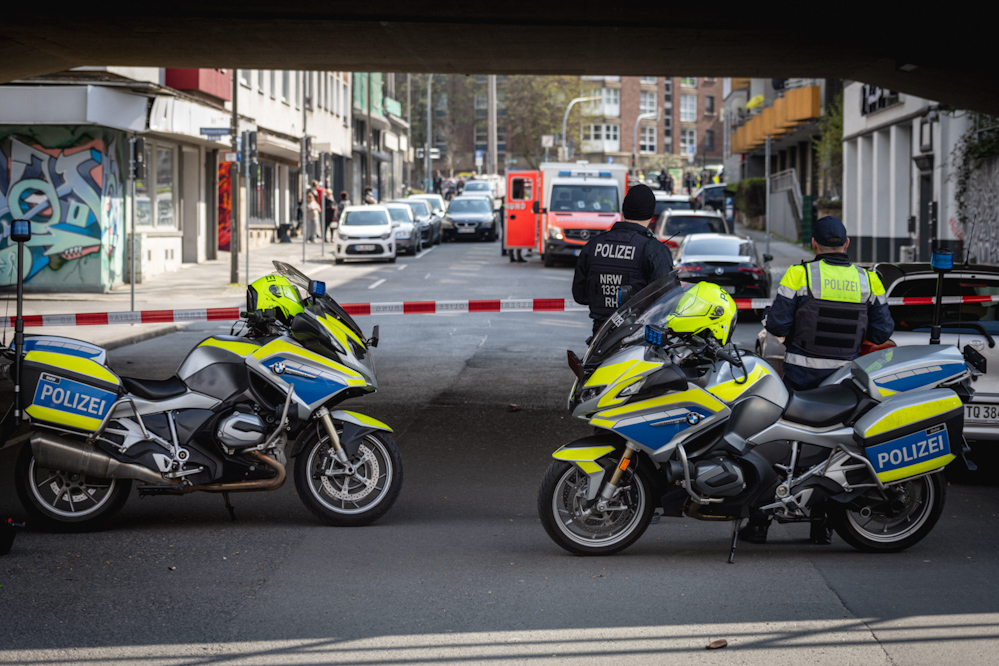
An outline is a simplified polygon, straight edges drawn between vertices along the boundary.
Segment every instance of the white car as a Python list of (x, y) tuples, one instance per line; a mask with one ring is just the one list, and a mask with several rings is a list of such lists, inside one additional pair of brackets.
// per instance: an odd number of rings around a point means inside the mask
[(334, 255), (336, 264), (341, 264), (346, 260), (362, 260), (381, 259), (392, 263), (396, 261), (396, 244), (393, 233), (397, 227), (392, 221), (388, 210), (384, 205), (348, 206), (343, 211), (334, 239)]

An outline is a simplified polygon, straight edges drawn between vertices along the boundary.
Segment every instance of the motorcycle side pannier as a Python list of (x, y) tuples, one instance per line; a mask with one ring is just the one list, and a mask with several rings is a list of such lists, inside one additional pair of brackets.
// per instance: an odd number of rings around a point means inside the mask
[(105, 366), (93, 360), (69, 354), (47, 351), (31, 351), (26, 354), (22, 363), (23, 380), (21, 384), (22, 398), (26, 414), (35, 420), (65, 428), (86, 432), (95, 432), (118, 398), (123, 392), (120, 379)]
[(955, 392), (949, 389), (937, 389), (892, 397), (866, 414), (856, 423), (854, 438), (863, 448), (879, 479), (886, 483), (914, 476), (940, 468), (955, 459), (954, 451), (959, 451), (963, 444), (964, 406)]

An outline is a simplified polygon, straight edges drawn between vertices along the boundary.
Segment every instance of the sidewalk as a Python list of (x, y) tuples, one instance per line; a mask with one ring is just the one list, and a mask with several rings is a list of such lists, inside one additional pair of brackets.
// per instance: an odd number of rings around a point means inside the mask
[[(770, 265), (771, 274), (776, 290), (776, 285), (789, 267), (799, 263), (804, 260), (810, 260), (814, 259), (814, 253), (800, 245), (771, 237), (769, 252), (774, 258)], [(767, 251), (767, 236), (765, 232), (754, 230), (737, 223), (735, 230), (737, 234), (750, 236), (756, 244), (757, 250), (761, 255)]]
[[(239, 256), (239, 284), (230, 284), (231, 272), (230, 253), (220, 253), (221, 258), (199, 264), (183, 264), (180, 270), (156, 275), (135, 286), (135, 310), (155, 310), (230, 307), (245, 307), (246, 271), (245, 256)], [(125, 284), (108, 293), (25, 293), (23, 313), (27, 315), (130, 311), (131, 285)], [(26, 333), (57, 335), (82, 339), (111, 349), (173, 332), (189, 324), (170, 323), (93, 326), (42, 327), (25, 328)], [(322, 256), (320, 243), (307, 244), (305, 249), (307, 260), (303, 262), (303, 245), (299, 243), (275, 244), (250, 250), (250, 280), (254, 280), (273, 271), (272, 260), (285, 261), (311, 276), (334, 266), (331, 243), (326, 244), (326, 258)], [(320, 277), (333, 286), (338, 277), (344, 282), (358, 277), (357, 270)], [(6, 294), (7, 303), (2, 314), (12, 317), (16, 314), (16, 293), (12, 290)], [(13, 336), (13, 327), (6, 330), (8, 345)]]

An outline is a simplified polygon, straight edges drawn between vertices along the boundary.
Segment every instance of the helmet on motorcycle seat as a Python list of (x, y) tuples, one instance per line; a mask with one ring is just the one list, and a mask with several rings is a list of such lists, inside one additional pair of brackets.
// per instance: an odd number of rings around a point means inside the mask
[(282, 276), (270, 275), (259, 279), (250, 284), (247, 289), (247, 311), (264, 310), (275, 310), (276, 316), (283, 323), (289, 326), (294, 316), (304, 311), (304, 307), (300, 300), (298, 292), (288, 279)]
[(689, 333), (704, 336), (709, 333), (722, 345), (727, 344), (734, 329), (737, 319), (737, 308), (732, 298), (716, 284), (708, 282), (699, 282), (690, 286), (676, 304), (666, 318), (665, 324), (671, 330), (678, 333)]

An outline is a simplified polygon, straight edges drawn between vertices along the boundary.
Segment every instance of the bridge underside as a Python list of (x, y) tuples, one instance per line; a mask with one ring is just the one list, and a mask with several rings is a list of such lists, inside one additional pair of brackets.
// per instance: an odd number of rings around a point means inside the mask
[(90, 65), (460, 73), (658, 75), (758, 77), (824, 77), (857, 80), (965, 108), (999, 114), (999, 81), (991, 67), (996, 61), (986, 19), (942, 8), (922, 16), (914, 6), (901, 10), (837, 7), (825, 9), (829, 16), (810, 15), (800, 2), (786, 7), (751, 2), (734, 8), (624, 1), (614, 3), (558, 0), (543, 2), (400, 2), (384, 0), (371, 8), (364, 3), (251, 2), (174, 0), (159, 9), (119, 11), (94, 5), (68, 11), (8, 9), (0, 23), (0, 81), (5, 82)]

